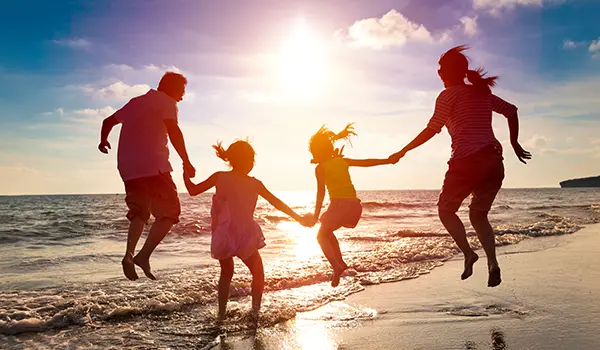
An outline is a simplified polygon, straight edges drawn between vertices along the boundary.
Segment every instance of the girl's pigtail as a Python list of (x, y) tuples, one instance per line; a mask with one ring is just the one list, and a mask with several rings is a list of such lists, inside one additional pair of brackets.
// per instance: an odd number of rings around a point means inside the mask
[(334, 140), (338, 140), (343, 139), (350, 141), (349, 140), (351, 136), (355, 136), (357, 135), (354, 130), (353, 125), (355, 123), (349, 123), (342, 131), (334, 135)]
[(473, 86), (478, 88), (487, 93), (491, 93), (491, 87), (495, 87), (498, 76), (486, 77), (486, 73), (483, 68), (479, 68), (476, 70), (468, 70), (466, 75), (468, 80)]
[(217, 144), (212, 146), (217, 156), (218, 157), (226, 162), (230, 161), (229, 160), (227, 156), (227, 151), (223, 148), (222, 143), (221, 141), (218, 141)]

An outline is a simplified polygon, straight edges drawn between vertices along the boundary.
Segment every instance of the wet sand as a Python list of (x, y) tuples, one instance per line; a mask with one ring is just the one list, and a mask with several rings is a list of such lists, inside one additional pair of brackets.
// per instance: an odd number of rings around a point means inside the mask
[(589, 226), (572, 235), (531, 239), (516, 245), (499, 248), (499, 259), (503, 275), (503, 283), (497, 288), (487, 288), (487, 274), (484, 253), (474, 269), (474, 275), (466, 281), (459, 280), (463, 265), (461, 259), (453, 259), (430, 273), (415, 279), (393, 283), (370, 286), (363, 291), (344, 300), (332, 303), (310, 312), (298, 314), (296, 318), (269, 328), (260, 328), (256, 334), (232, 334), (215, 339), (211, 349), (477, 349), (600, 349), (600, 224)]

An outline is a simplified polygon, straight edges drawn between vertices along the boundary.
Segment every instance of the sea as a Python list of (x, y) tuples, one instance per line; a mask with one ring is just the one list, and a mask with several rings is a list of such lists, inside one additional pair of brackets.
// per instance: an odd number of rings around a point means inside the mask
[[(0, 348), (30, 349), (127, 348), (148, 349), (211, 348), (221, 332), (235, 333), (250, 331), (250, 274), (241, 261), (237, 259), (226, 323), (221, 327), (215, 327), (219, 263), (210, 257), (210, 194), (193, 197), (181, 193), (182, 209), (181, 220), (154, 253), (151, 262), (158, 281), (149, 280), (138, 270), (141, 279), (131, 282), (122, 275), (120, 262), (125, 250), (128, 224), (123, 194), (100, 195), (0, 196)], [(265, 265), (266, 286), (259, 326), (266, 328), (295, 317), (298, 312), (309, 311), (363, 290), (369, 285), (414, 279), (428, 272), (460, 253), (437, 218), (436, 202), (438, 190), (402, 190), (398, 191), (359, 191), (364, 209), (362, 218), (356, 229), (343, 229), (336, 232), (346, 261), (350, 267), (337, 288), (330, 287), (331, 271), (315, 239), (318, 227), (305, 228), (272, 207), (260, 199), (254, 216), (266, 235), (267, 246), (260, 251)], [(490, 213), (490, 222), (497, 232), (496, 245), (501, 246), (545, 236), (575, 234), (583, 225), (600, 222), (600, 188), (502, 189)], [(311, 191), (283, 191), (275, 193), (300, 214), (312, 211), (315, 193)], [(464, 202), (459, 214), (466, 224), (469, 240), (475, 248), (481, 247), (468, 221), (468, 207)], [(369, 318), (373, 315), (348, 314), (349, 319)]]

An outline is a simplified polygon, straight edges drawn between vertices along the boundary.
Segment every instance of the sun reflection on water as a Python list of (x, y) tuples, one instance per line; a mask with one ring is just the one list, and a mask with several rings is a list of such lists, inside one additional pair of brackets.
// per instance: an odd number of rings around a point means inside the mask
[(295, 222), (281, 222), (277, 225), (277, 229), (288, 234), (291, 242), (291, 248), (295, 254), (296, 258), (304, 261), (313, 259), (322, 255), (321, 250), (316, 238), (317, 226), (310, 228), (304, 227)]

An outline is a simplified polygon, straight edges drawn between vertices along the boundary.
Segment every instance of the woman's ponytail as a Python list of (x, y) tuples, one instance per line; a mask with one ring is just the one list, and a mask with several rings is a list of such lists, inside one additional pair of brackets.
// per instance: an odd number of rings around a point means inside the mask
[(467, 79), (473, 86), (487, 93), (491, 93), (491, 87), (494, 87), (496, 84), (497, 76), (487, 77), (486, 76), (487, 73), (482, 69), (484, 68), (480, 68), (476, 70), (468, 70), (466, 74)]

